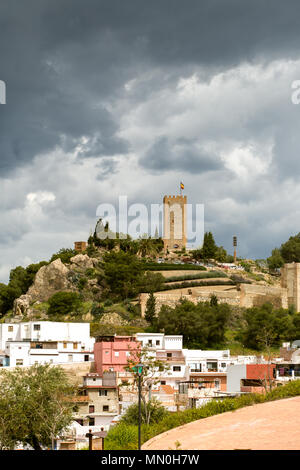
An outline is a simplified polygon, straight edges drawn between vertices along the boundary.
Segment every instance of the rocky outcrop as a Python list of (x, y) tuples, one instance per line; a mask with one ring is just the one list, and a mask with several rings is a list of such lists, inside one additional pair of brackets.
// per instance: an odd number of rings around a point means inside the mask
[(33, 285), (29, 289), (27, 293), (31, 298), (31, 302), (39, 301), (43, 302), (48, 300), (51, 296), (57, 292), (62, 291), (74, 290), (74, 287), (68, 278), (69, 270), (62, 262), (60, 259), (56, 259), (51, 263), (47, 265), (40, 268), (36, 275)]
[(85, 270), (89, 268), (94, 268), (97, 264), (100, 261), (96, 258), (91, 258), (87, 255), (79, 254), (70, 259), (71, 264), (70, 268), (73, 269), (80, 269)]
[(25, 294), (14, 300), (13, 310), (14, 316), (19, 317), (27, 316), (30, 311), (30, 304), (32, 303), (32, 299), (30, 295), (26, 294)]
[(117, 312), (108, 312), (110, 313), (106, 313), (101, 316), (101, 324), (109, 325), (120, 326), (128, 325), (128, 322), (121, 317)]

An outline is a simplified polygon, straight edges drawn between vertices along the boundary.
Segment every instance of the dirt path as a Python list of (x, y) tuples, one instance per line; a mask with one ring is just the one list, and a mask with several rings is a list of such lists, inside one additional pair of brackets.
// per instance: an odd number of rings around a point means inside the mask
[(300, 397), (290, 398), (242, 408), (233, 412), (229, 412), (193, 422), (174, 429), (155, 437), (144, 444), (142, 448), (146, 450), (167, 450), (176, 448), (175, 444), (178, 440), (181, 444), (180, 450), (232, 450), (236, 449), (269, 450), (300, 450)]

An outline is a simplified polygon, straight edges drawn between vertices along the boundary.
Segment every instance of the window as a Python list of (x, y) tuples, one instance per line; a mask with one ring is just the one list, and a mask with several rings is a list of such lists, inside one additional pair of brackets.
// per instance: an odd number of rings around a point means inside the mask
[(99, 396), (107, 396), (108, 392), (107, 390), (99, 390)]
[(151, 346), (152, 346), (152, 341), (150, 338), (148, 341), (148, 345)]
[(117, 350), (115, 353), (115, 357), (119, 357), (119, 352)]
[(215, 388), (217, 388), (219, 391), (220, 387), (220, 380), (218, 379), (217, 378), (214, 382)]
[(34, 331), (40, 331), (40, 324), (34, 324), (33, 327)]
[(130, 351), (126, 351), (126, 357), (130, 357)]
[(202, 368), (201, 370), (201, 363), (193, 363), (195, 364), (190, 364), (190, 372), (201, 372)]
[(67, 342), (63, 342), (63, 348), (67, 348)]
[(89, 405), (89, 413), (94, 413), (95, 409), (95, 406), (93, 405)]
[(23, 359), (16, 359), (16, 366), (21, 365), (23, 365)]
[(218, 369), (218, 363), (214, 361), (207, 361), (207, 370), (210, 371), (217, 371)]
[(109, 406), (107, 405), (103, 405), (103, 412), (109, 412)]
[(78, 349), (78, 344), (76, 343), (74, 343), (73, 346), (74, 349)]
[(161, 383), (160, 381), (161, 385), (166, 385), (166, 381), (161, 381)]
[(9, 325), (11, 326), (8, 326), (8, 331), (11, 332), (13, 331), (13, 326)]
[(156, 340), (156, 345), (159, 346), (160, 345), (160, 341), (158, 340)]
[(172, 353), (167, 353), (167, 358), (172, 358)]
[(93, 418), (89, 418), (89, 426), (94, 426), (95, 424), (95, 419)]
[(177, 372), (181, 371), (181, 366), (173, 366), (173, 370), (174, 372), (177, 371), (179, 371)]
[(70, 354), (68, 356), (68, 362), (72, 362), (73, 360), (73, 356), (74, 355)]
[(224, 368), (226, 368), (226, 363), (221, 363), (221, 367)]
[(89, 361), (89, 355), (84, 355), (84, 360), (85, 362)]

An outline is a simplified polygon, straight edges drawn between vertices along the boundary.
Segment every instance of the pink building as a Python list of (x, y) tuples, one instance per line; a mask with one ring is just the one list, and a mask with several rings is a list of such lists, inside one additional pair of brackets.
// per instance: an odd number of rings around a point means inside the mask
[(98, 336), (94, 345), (94, 356), (96, 371), (102, 375), (104, 371), (113, 371), (120, 372), (124, 371), (127, 365), (127, 361), (130, 355), (139, 348), (140, 343), (136, 341), (136, 338), (131, 336)]

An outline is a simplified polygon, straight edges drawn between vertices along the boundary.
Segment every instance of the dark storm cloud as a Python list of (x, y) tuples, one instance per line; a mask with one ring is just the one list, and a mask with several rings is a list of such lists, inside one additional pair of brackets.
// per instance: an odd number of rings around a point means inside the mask
[(223, 168), (223, 163), (219, 160), (217, 156), (203, 152), (203, 150), (196, 147), (196, 142), (190, 139), (180, 138), (171, 143), (166, 136), (160, 136), (146, 153), (144, 157), (140, 159), (140, 164), (147, 169), (155, 171), (161, 171), (165, 170), (172, 171), (172, 169), (181, 170), (192, 173), (204, 173), (208, 171), (214, 171)]
[(162, 67), (179, 67), (182, 76), (191, 64), (215, 67), (238, 63), (242, 60), (250, 60), (258, 56), (293, 56), (297, 53), (300, 35), (298, 24), (300, 6), (299, 2), (269, 2), (260, 0), (248, 2), (212, 0), (206, 1), (191, 0), (187, 3), (178, 0), (132, 1), (27, 0), (26, 4), (13, 0), (0, 3), (0, 78), (7, 83), (7, 105), (0, 107), (0, 163), (1, 175), (31, 160), (36, 155), (63, 144), (71, 151), (83, 135), (89, 139), (86, 149), (82, 149), (81, 156), (97, 156), (127, 153), (127, 142), (116, 137), (118, 124), (104, 104), (120, 94), (124, 83), (141, 70), (155, 64)]

